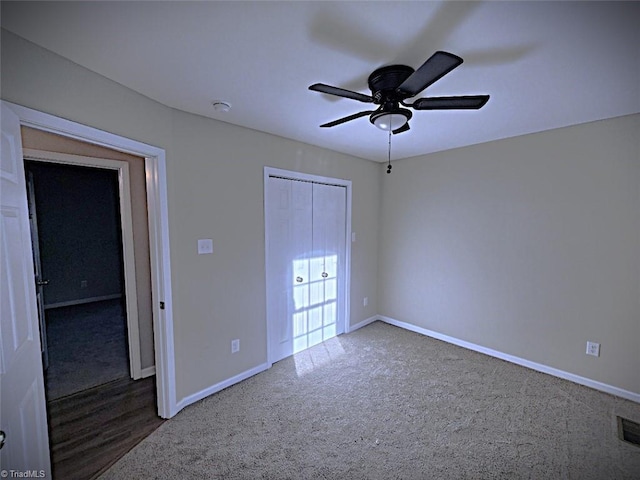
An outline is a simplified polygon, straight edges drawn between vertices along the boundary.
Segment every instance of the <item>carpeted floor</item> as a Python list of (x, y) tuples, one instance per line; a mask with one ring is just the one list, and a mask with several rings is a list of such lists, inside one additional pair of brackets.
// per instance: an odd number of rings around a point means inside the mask
[(379, 322), (374, 323), (351, 334), (343, 335), (275, 364), (271, 369), (194, 404), (166, 422), (100, 477), (104, 480), (130, 478), (161, 479), (453, 479), (640, 479), (640, 448), (618, 439), (616, 415), (640, 422), (640, 405), (635, 403)]
[(126, 321), (121, 299), (117, 299), (46, 310), (46, 314), (49, 367), (45, 374), (47, 397), (49, 401), (79, 392), (129, 375), (128, 352), (126, 333)]

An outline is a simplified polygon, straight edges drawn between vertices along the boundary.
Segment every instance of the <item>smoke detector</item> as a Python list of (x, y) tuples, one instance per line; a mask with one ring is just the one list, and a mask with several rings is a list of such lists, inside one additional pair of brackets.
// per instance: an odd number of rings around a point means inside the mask
[(231, 104), (227, 102), (219, 100), (213, 100), (212, 103), (214, 110), (217, 112), (225, 113), (230, 111), (231, 107)]

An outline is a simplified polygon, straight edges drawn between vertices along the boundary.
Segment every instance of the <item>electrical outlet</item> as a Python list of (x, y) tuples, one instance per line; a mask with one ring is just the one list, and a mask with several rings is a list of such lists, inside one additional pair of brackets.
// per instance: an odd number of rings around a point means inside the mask
[(88, 284), (88, 281), (86, 280), (81, 280), (80, 285), (81, 288), (87, 288)]
[(598, 357), (600, 352), (600, 345), (599, 343), (587, 341), (586, 352), (587, 355), (590, 355)]
[(209, 254), (213, 253), (213, 243), (212, 239), (199, 239), (198, 242), (198, 254)]
[(239, 352), (240, 348), (240, 341), (239, 339), (235, 339), (231, 341), (231, 353), (235, 353)]
[(368, 297), (364, 297), (363, 300), (363, 306), (368, 306), (369, 301)]

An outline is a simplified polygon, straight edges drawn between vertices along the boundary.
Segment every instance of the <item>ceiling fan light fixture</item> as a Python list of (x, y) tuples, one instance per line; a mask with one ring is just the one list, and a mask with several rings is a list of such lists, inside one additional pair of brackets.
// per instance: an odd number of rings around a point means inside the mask
[(384, 131), (395, 130), (404, 126), (410, 118), (401, 110), (400, 111), (391, 113), (385, 112), (379, 114), (375, 114), (371, 116), (370, 120), (375, 126)]

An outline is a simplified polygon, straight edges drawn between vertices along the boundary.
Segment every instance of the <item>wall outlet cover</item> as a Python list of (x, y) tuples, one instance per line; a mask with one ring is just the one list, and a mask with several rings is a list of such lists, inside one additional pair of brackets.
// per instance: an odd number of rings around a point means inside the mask
[(592, 342), (588, 341), (587, 344), (586, 350), (586, 354), (598, 357), (600, 352), (600, 344), (595, 342)]
[(199, 239), (198, 242), (198, 253), (199, 255), (204, 254), (209, 254), (213, 253), (213, 243), (212, 239)]

